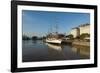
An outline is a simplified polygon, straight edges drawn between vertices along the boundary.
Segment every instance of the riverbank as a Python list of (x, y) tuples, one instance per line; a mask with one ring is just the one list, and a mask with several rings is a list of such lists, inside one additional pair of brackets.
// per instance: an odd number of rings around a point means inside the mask
[(90, 42), (82, 41), (74, 41), (73, 40), (72, 45), (76, 45), (85, 46), (90, 46)]
[(62, 43), (74, 45), (83, 46), (88, 46), (89, 47), (90, 46), (90, 42), (89, 41), (77, 40), (63, 40)]

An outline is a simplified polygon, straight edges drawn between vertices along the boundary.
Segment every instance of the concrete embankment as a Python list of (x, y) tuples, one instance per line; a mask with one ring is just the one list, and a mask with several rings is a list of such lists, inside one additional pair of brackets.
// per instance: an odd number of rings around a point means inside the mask
[(63, 40), (62, 43), (70, 44), (73, 45), (86, 46), (90, 46), (90, 42), (85, 41), (81, 41), (77, 40), (78, 41), (74, 40)]
[(76, 45), (85, 46), (90, 46), (90, 42), (82, 41), (74, 41), (73, 40), (72, 45)]

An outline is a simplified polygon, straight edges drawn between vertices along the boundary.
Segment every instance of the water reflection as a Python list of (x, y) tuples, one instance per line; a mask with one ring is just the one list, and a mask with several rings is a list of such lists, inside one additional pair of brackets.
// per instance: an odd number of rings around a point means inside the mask
[(78, 46), (74, 45), (72, 48), (72, 51), (76, 52), (78, 54), (84, 55), (90, 57), (90, 47), (86, 46)]
[(35, 44), (37, 43), (37, 40), (32, 40), (32, 43)]
[(46, 43), (46, 44), (48, 47), (58, 51), (62, 51), (61, 45), (54, 44)]
[(89, 59), (90, 57), (90, 47), (76, 46), (69, 45), (65, 44), (59, 45), (46, 43), (40, 40), (36, 41), (31, 40), (27, 41), (23, 41), (22, 45), (23, 43), (22, 52), (22, 58), (23, 62), (27, 62), (40, 61), (48, 61), (63, 60), (69, 60), (84, 59)]
[(65, 60), (66, 58), (65, 53), (64, 55), (63, 49), (61, 45), (55, 44), (46, 43), (46, 44), (48, 47), (48, 57), (50, 61), (53, 60)]

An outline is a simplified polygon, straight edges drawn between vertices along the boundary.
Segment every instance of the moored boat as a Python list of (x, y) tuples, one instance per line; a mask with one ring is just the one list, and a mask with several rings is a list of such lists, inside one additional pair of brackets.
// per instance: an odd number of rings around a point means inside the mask
[(57, 44), (61, 44), (62, 40), (60, 39), (46, 39), (46, 42), (49, 43)]
[[(58, 26), (59, 25), (55, 24), (55, 30), (57, 31), (51, 32), (49, 32), (46, 37), (46, 42), (48, 43), (57, 44), (61, 44), (62, 40), (64, 36), (63, 34), (59, 34), (58, 31)], [(51, 31), (52, 31), (52, 27), (51, 26)]]

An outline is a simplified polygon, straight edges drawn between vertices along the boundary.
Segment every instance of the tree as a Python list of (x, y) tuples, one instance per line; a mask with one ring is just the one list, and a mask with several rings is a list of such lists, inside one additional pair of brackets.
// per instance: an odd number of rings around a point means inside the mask
[(37, 40), (39, 38), (37, 36), (33, 36), (32, 39), (33, 40)]
[(24, 35), (22, 37), (23, 40), (30, 40), (30, 38), (28, 36)]
[(90, 34), (86, 33), (84, 33), (80, 35), (80, 39), (83, 39), (87, 37), (90, 37)]
[(71, 38), (69, 39), (73, 39), (73, 35), (71, 34), (66, 36), (66, 37)]

